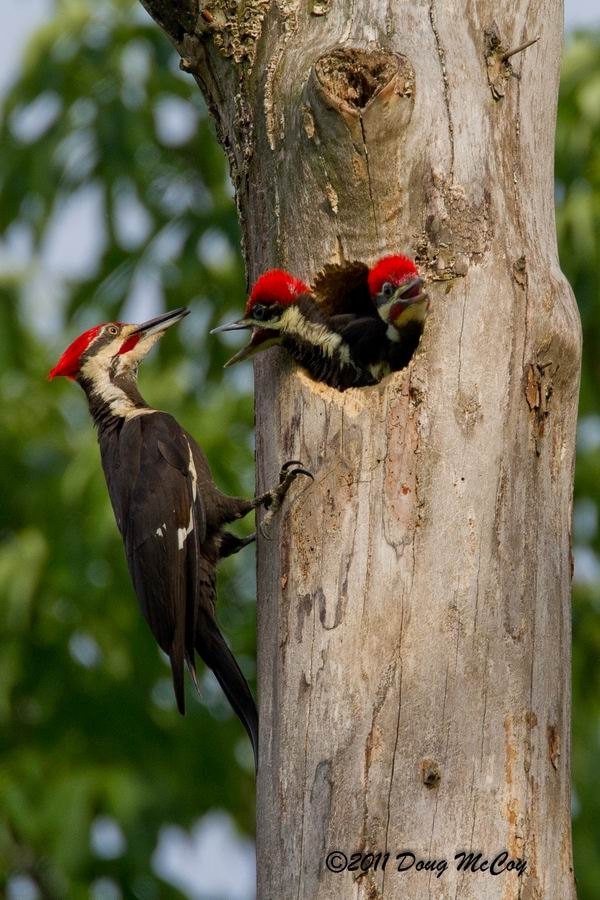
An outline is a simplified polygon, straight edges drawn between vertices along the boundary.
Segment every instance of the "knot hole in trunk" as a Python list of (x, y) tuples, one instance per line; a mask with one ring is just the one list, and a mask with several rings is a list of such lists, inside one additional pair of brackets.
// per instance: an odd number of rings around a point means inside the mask
[(390, 50), (337, 47), (318, 58), (311, 71), (303, 97), (303, 115), (304, 129), (317, 159), (308, 163), (315, 174), (329, 210), (341, 256), (347, 258), (376, 258), (386, 252), (410, 249), (398, 238), (403, 229), (401, 212), (406, 205), (410, 167), (403, 150), (414, 104), (415, 80), (413, 66), (408, 58)]
[(381, 50), (371, 51), (358, 48), (338, 48), (317, 59), (314, 70), (320, 86), (323, 91), (335, 105), (357, 115), (364, 111), (373, 100), (384, 90), (386, 94), (395, 93), (405, 96), (411, 96), (414, 88), (414, 72), (408, 59), (395, 53)]

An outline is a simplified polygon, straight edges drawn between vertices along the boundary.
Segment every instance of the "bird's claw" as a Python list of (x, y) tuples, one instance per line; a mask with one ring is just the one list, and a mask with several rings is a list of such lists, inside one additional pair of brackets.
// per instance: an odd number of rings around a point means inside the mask
[(299, 460), (289, 460), (282, 465), (279, 475), (279, 484), (266, 498), (264, 504), (268, 509), (259, 526), (260, 533), (265, 540), (272, 540), (270, 526), (276, 514), (279, 510), (290, 486), (297, 476), (305, 475), (313, 480), (315, 479), (311, 472), (307, 470)]
[(302, 474), (314, 480), (312, 473), (305, 468), (300, 460), (289, 460), (283, 464), (280, 470), (279, 479), (280, 488), (286, 485), (286, 489), (298, 475)]
[(302, 466), (304, 464), (299, 460), (288, 460), (281, 466), (280, 475), (280, 479), (282, 475), (287, 469), (294, 465), (298, 466)]

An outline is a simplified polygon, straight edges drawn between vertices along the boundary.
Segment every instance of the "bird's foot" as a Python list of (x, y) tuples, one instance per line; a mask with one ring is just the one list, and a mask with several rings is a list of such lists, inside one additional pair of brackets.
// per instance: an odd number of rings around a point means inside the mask
[(245, 537), (239, 537), (226, 531), (221, 534), (221, 541), (219, 549), (219, 558), (221, 559), (233, 555), (256, 540), (256, 534), (253, 533)]
[(279, 483), (277, 487), (263, 495), (260, 499), (262, 505), (267, 511), (260, 524), (259, 529), (262, 536), (267, 540), (271, 540), (270, 527), (275, 516), (280, 509), (289, 488), (297, 476), (304, 475), (314, 480), (313, 476), (303, 465), (299, 460), (288, 460), (281, 468), (279, 475)]

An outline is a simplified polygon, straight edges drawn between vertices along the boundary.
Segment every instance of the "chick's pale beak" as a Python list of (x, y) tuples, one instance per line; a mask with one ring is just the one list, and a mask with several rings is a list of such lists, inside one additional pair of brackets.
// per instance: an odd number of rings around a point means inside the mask
[(418, 276), (410, 280), (399, 286), (393, 297), (394, 301), (402, 300), (406, 303), (418, 302), (426, 298), (426, 293), (422, 290), (423, 284), (423, 279)]
[(136, 327), (130, 333), (130, 337), (135, 334), (139, 334), (143, 337), (161, 333), (182, 319), (189, 314), (189, 309), (182, 307), (167, 312), (147, 321)]
[(226, 368), (251, 357), (258, 353), (281, 342), (281, 336), (277, 331), (273, 330), (255, 328), (248, 343), (226, 362), (224, 367)]
[(241, 319), (236, 321), (219, 326), (211, 330), (209, 334), (213, 334), (230, 331), (234, 331), (247, 329), (253, 327), (253, 322), (246, 319)]

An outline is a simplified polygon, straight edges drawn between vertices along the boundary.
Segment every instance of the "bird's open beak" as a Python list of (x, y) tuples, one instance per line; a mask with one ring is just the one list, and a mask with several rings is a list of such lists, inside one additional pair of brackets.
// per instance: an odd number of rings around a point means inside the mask
[(224, 332), (242, 330), (250, 328), (254, 326), (254, 321), (243, 318), (239, 320), (219, 326), (211, 330), (210, 334), (214, 334)]
[(426, 314), (429, 302), (427, 293), (423, 289), (423, 279), (418, 276), (400, 285), (390, 297), (379, 296), (377, 300), (377, 306), (379, 313), (383, 319), (396, 325), (403, 320), (416, 319), (422, 319)]
[(159, 334), (159, 335), (188, 315), (190, 311), (188, 308), (182, 307), (166, 312), (135, 327), (128, 337), (139, 334), (144, 337)]
[(226, 368), (251, 357), (257, 353), (277, 344), (281, 342), (281, 336), (279, 332), (273, 330), (258, 328), (254, 328), (249, 342), (225, 363)]
[(418, 276), (399, 286), (391, 298), (393, 303), (397, 303), (401, 301), (406, 305), (419, 302), (427, 298), (427, 294), (423, 290), (423, 279)]
[(391, 325), (400, 333), (411, 322), (423, 322), (427, 314), (429, 303), (428, 295), (423, 289), (423, 279), (417, 276), (399, 285), (391, 296), (387, 297), (382, 293), (377, 296), (376, 303), (379, 314), (383, 320)]

